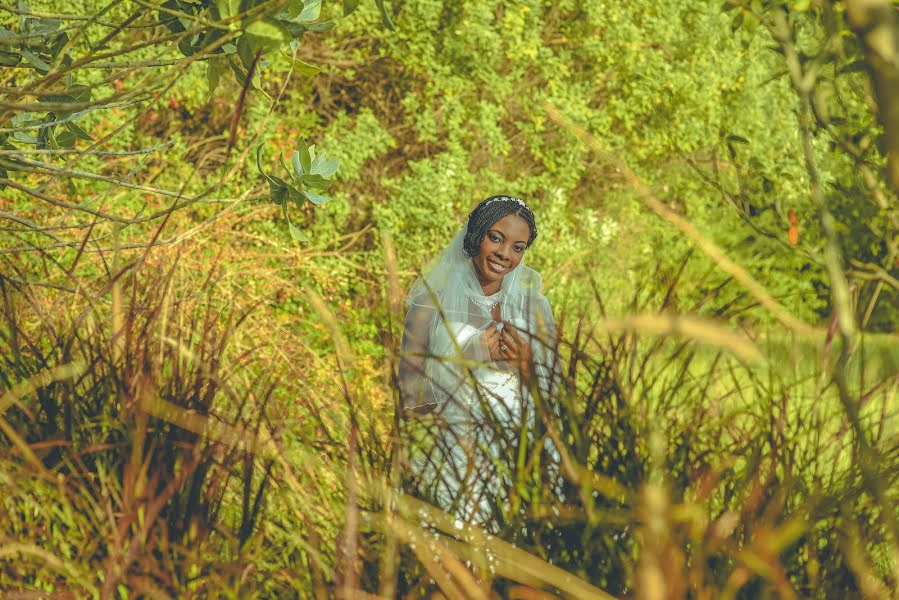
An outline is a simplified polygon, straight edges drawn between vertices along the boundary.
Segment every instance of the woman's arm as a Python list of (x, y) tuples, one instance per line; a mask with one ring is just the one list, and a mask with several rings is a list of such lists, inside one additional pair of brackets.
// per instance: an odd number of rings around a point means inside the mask
[(426, 372), (425, 363), (429, 354), (429, 330), (436, 311), (430, 307), (422, 305), (414, 305), (409, 308), (405, 320), (398, 369), (398, 382), (401, 406), (404, 416), (412, 414), (425, 414), (437, 406)]

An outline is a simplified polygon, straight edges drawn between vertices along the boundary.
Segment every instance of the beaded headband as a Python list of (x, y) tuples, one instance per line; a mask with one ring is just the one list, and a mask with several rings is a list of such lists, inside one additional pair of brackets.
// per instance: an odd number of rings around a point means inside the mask
[(521, 200), (517, 198), (506, 196), (498, 196), (488, 200), (485, 204), (485, 206), (497, 201), (512, 201), (517, 203), (524, 208), (528, 208), (526, 204)]

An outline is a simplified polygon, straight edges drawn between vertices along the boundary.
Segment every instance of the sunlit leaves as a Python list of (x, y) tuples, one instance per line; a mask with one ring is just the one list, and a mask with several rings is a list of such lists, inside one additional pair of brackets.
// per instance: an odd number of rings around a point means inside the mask
[(272, 202), (283, 207), (290, 233), (294, 240), (307, 241), (306, 236), (291, 222), (286, 204), (289, 199), (299, 208), (307, 201), (316, 206), (321, 206), (331, 201), (326, 194), (339, 168), (339, 161), (322, 154), (316, 155), (315, 146), (308, 146), (303, 139), (297, 139), (297, 148), (291, 155), (289, 164), (280, 156), (280, 163), (287, 176), (287, 180), (270, 174), (262, 166), (262, 144), (256, 150), (257, 167), (269, 185), (269, 191)]

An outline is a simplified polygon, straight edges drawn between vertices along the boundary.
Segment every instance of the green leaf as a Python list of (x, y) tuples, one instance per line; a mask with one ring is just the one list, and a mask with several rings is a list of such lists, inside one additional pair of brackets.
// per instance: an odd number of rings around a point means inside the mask
[(298, 138), (297, 143), (297, 150), (299, 154), (299, 159), (304, 173), (310, 172), (312, 159), (310, 151), (305, 142), (302, 138)]
[(381, 14), (383, 24), (387, 29), (391, 31), (395, 31), (396, 27), (393, 21), (385, 4), (385, 0), (375, 0)]
[(361, 0), (343, 0), (343, 15), (344, 17), (348, 16), (355, 11), (359, 4)]
[(269, 182), (271, 198), (276, 205), (282, 205), (289, 198), (290, 186), (282, 179), (278, 177), (269, 175), (267, 178)]
[(308, 26), (309, 31), (320, 33), (326, 32), (332, 29), (336, 24), (332, 21), (324, 21), (326, 22), (314, 23)]
[[(8, 174), (6, 170), (2, 168), (0, 168), (0, 179), (9, 179)], [(5, 183), (0, 183), (0, 191), (4, 190), (7, 186)]]
[(302, 183), (304, 187), (309, 187), (321, 191), (326, 191), (330, 186), (332, 182), (317, 174), (307, 174), (302, 179)]
[(240, 59), (241, 64), (245, 70), (242, 78), (238, 74), (239, 81), (242, 85), (246, 79), (248, 70), (254, 61), (255, 60), (256, 48), (253, 42), (254, 40), (253, 36), (243, 35), (237, 40), (237, 53)]
[(34, 145), (39, 143), (38, 139), (35, 135), (28, 134), (22, 131), (18, 131), (13, 134), (13, 139), (23, 143), (30, 144)]
[(304, 9), (295, 20), (302, 22), (308, 22), (317, 20), (319, 18), (321, 10), (321, 0), (307, 0), (304, 5)]
[(221, 76), (224, 69), (224, 59), (217, 57), (210, 57), (207, 62), (206, 78), (208, 87), (208, 93), (210, 97), (213, 95), (220, 81)]
[(87, 141), (93, 141), (93, 138), (85, 130), (75, 123), (71, 121), (64, 123), (64, 125), (67, 129), (78, 138)]
[(288, 221), (288, 227), (291, 237), (295, 240), (301, 242), (309, 242), (309, 238), (305, 234), (305, 233), (292, 223)]
[[(284, 31), (279, 25), (267, 20), (260, 20), (254, 22), (247, 26), (241, 40), (248, 36), (251, 38), (249, 41), (255, 56), (255, 51), (260, 49), (264, 51), (278, 48), (289, 41), (288, 37)], [(240, 40), (238, 43), (238, 50), (240, 50)]]
[(293, 66), (296, 73), (306, 76), (312, 76), (316, 75), (322, 71), (319, 67), (309, 64), (297, 59), (294, 59)]
[(26, 48), (22, 47), (20, 50), (22, 56), (28, 63), (30, 65), (41, 74), (45, 74), (51, 69), (49, 64)]
[(56, 143), (57, 143), (59, 148), (64, 148), (68, 149), (74, 147), (77, 140), (78, 139), (75, 134), (69, 131), (62, 131), (55, 136)]
[(289, 191), (289, 199), (295, 203), (300, 208), (305, 201), (305, 197), (302, 191), (296, 188), (291, 187)]
[(296, 177), (299, 178), (303, 177), (304, 171), (302, 164), (300, 160), (299, 152), (295, 151), (292, 155), (291, 160)]
[(90, 102), (92, 95), (92, 91), (91, 87), (84, 85), (72, 85), (67, 88), (66, 92), (71, 98), (73, 102), (80, 103), (85, 103)]
[(290, 168), (289, 169), (287, 165), (285, 162), (283, 155), (279, 153), (278, 158), (280, 163), (282, 167), (289, 177), (293, 178), (293, 174)]
[(303, 189), (303, 193), (308, 200), (316, 206), (320, 206), (326, 204), (332, 200), (325, 196), (312, 192)]
[(257, 148), (256, 153), (256, 160), (257, 168), (262, 175), (267, 178), (269, 177), (268, 175), (262, 166), (261, 157), (264, 144), (260, 144)]
[(240, 12), (240, 0), (216, 0), (216, 7), (218, 8), (220, 19), (226, 19), (238, 15)]
[(326, 155), (322, 155), (317, 158), (310, 171), (311, 174), (318, 174), (326, 178), (333, 176), (339, 168), (339, 160), (335, 159), (327, 159)]

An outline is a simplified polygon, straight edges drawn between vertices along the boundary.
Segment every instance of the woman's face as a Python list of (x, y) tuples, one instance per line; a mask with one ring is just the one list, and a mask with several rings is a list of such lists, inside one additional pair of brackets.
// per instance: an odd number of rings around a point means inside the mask
[(499, 291), (505, 274), (518, 266), (525, 252), (530, 235), (529, 223), (517, 214), (510, 214), (497, 221), (488, 231), (481, 242), (478, 255), (472, 259), (480, 283), (485, 293), (491, 294)]

